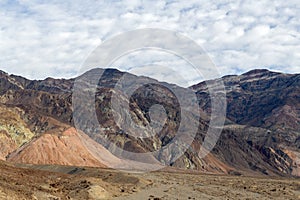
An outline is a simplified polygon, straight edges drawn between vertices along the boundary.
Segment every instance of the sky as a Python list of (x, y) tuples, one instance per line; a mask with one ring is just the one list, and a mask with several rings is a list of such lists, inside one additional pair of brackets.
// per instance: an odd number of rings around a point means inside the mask
[[(81, 66), (89, 56), (93, 50), (106, 41), (123, 32), (144, 28), (161, 28), (177, 32), (186, 36), (193, 40), (202, 47), (215, 65), (220, 75), (239, 74), (257, 68), (262, 68), (289, 73), (300, 73), (300, 5), (298, 0), (262, 0), (258, 1), (246, 0), (225, 0), (221, 1), (211, 0), (197, 0), (181, 1), (177, 0), (161, 1), (127, 0), (122, 1), (114, 0), (98, 0), (90, 1), (68, 0), (63, 1), (25, 0), (0, 0), (0, 70), (34, 79), (43, 79), (47, 77), (68, 78), (77, 76)], [(148, 75), (158, 79), (175, 83), (181, 85), (197, 83), (206, 77), (201, 77), (187, 70), (190, 66), (179, 58), (162, 52), (145, 51), (147, 52), (134, 52), (123, 57), (111, 65), (113, 67), (141, 75)], [(186, 82), (180, 83), (180, 76), (184, 76)], [(169, 71), (175, 71), (174, 75)]]

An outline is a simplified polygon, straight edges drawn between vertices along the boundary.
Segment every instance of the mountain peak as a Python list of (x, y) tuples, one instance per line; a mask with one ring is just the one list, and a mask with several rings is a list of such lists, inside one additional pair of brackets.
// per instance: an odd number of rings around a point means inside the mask
[(260, 80), (264, 80), (273, 79), (280, 76), (285, 75), (282, 73), (270, 71), (266, 69), (256, 69), (245, 73), (240, 76), (240, 81), (245, 82), (251, 82)]
[(269, 76), (282, 74), (283, 73), (271, 71), (267, 69), (254, 69), (242, 74), (242, 76), (253, 76), (258, 77)]
[(251, 70), (247, 72), (242, 74), (243, 75), (249, 75), (260, 74), (264, 73), (268, 73), (272, 72), (267, 69), (253, 69), (255, 70)]

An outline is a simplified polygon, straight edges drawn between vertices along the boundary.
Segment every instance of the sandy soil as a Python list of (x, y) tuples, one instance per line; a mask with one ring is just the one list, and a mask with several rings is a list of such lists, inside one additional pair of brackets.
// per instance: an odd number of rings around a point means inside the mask
[[(144, 199), (148, 200), (171, 199), (274, 199), (289, 199), (293, 200), (300, 199), (300, 179), (290, 178), (247, 177), (227, 176), (201, 174), (194, 172), (171, 170), (165, 170), (160, 172), (144, 173), (135, 173), (121, 172), (107, 169), (52, 166), (21, 166), (26, 168), (17, 168), (10, 164), (0, 162), (0, 199), (52, 199), (50, 200), (61, 199)], [(44, 170), (51, 170), (51, 172)]]
[(126, 197), (116, 198), (119, 199), (186, 199), (259, 199), (300, 199), (300, 180), (284, 179), (258, 178), (244, 177), (224, 176), (189, 174), (165, 173), (161, 172), (159, 173), (154, 173), (145, 175), (148, 179), (153, 180), (153, 184), (149, 185), (142, 190), (134, 194), (132, 194)]

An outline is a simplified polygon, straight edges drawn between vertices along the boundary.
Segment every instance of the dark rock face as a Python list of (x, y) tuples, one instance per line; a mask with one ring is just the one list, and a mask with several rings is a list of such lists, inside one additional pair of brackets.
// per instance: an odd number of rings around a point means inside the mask
[[(276, 173), (281, 173), (299, 175), (298, 171), (299, 165), (299, 145), (300, 125), (300, 74), (283, 74), (266, 70), (254, 70), (238, 76), (226, 76), (222, 78), (224, 82), (227, 94), (227, 112), (228, 124), (225, 128), (224, 133), (228, 130), (231, 131), (234, 138), (227, 138), (222, 142), (222, 136), (216, 150), (221, 146), (220, 151), (226, 151), (224, 145), (229, 144), (233, 150), (237, 148), (235, 153), (228, 149), (222, 159), (234, 166), (238, 164), (237, 168), (242, 167), (268, 174), (272, 171)], [(210, 103), (205, 83), (200, 83), (191, 87), (197, 92), (201, 107), (209, 113)], [(242, 158), (236, 156), (246, 155)], [(233, 124), (240, 124), (238, 126)], [(297, 156), (290, 156), (292, 154)], [(223, 137), (227, 135), (223, 134)]]
[[(222, 78), (224, 82), (227, 94), (227, 99), (228, 103), (227, 114), (228, 119), (236, 123), (251, 126), (269, 128), (279, 128), (277, 127), (289, 128), (300, 131), (300, 125), (299, 121), (300, 115), (300, 74), (293, 75), (276, 73), (277, 72), (271, 72), (267, 70), (254, 70), (238, 76), (226, 76)], [(209, 99), (206, 91), (205, 82), (191, 87), (198, 93), (201, 105), (206, 105), (205, 109), (208, 110), (209, 106)]]
[[(172, 160), (180, 153), (174, 150), (170, 152), (160, 150), (170, 143), (178, 131), (182, 116), (178, 100), (170, 90), (157, 81), (144, 77), (139, 77), (121, 72), (113, 69), (103, 71), (102, 77), (99, 81), (95, 96), (95, 106), (97, 118), (102, 127), (96, 134), (92, 131), (85, 132), (94, 140), (113, 151), (113, 146), (104, 142), (104, 138), (119, 147), (128, 151), (138, 153), (158, 151), (153, 155), (156, 159), (175, 167), (195, 169), (206, 171), (235, 174), (246, 173), (250, 174), (281, 175), (294, 175), (299, 176), (300, 161), (300, 75), (292, 75), (273, 72), (266, 70), (254, 70), (238, 76), (226, 76), (222, 78), (224, 82), (227, 94), (227, 120), (222, 134), (213, 152), (205, 158), (199, 158), (198, 153), (208, 128), (211, 104), (209, 94), (205, 82), (196, 85), (191, 87), (197, 95), (201, 111), (185, 108), (189, 111), (187, 117), (191, 122), (200, 124), (192, 145), (178, 160)], [(27, 128), (38, 137), (45, 132), (59, 127), (74, 126), (72, 99), (72, 91), (75, 80), (56, 79), (48, 78), (41, 81), (32, 81), (18, 76), (10, 75), (0, 72), (0, 102), (3, 107), (19, 108), (22, 112), (21, 117), (23, 122), (27, 124)], [(151, 80), (152, 84), (147, 84), (135, 91), (129, 99), (125, 98), (120, 90), (115, 88), (116, 84), (124, 74), (130, 76), (133, 81), (127, 84), (141, 83)], [(128, 120), (121, 117), (125, 115), (132, 119), (130, 123), (146, 127), (143, 130), (147, 134), (147, 138), (135, 138), (135, 130), (129, 126), (126, 130), (119, 126), (114, 116), (118, 116), (121, 121)], [(162, 116), (151, 116), (151, 107), (158, 104), (162, 105), (167, 114), (159, 132), (147, 127), (154, 124), (159, 124)], [(121, 104), (129, 104), (129, 112), (122, 115), (111, 105), (112, 94), (119, 95), (117, 101)], [(82, 105), (82, 118), (89, 111), (90, 107)], [(201, 119), (194, 118), (194, 112), (201, 112)], [(92, 130), (96, 128), (96, 124), (85, 124)], [(179, 90), (185, 90), (174, 85), (165, 85)], [(13, 137), (8, 135), (6, 139), (11, 141)], [(189, 127), (185, 127), (189, 138)], [(190, 101), (187, 96), (184, 101)], [(154, 158), (148, 157), (149, 161)]]

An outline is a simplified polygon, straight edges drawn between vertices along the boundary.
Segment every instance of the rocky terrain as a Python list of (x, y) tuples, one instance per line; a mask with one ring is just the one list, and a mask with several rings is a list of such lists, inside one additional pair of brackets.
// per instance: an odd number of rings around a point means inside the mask
[[(226, 76), (222, 78), (226, 87), (228, 107), (227, 108), (227, 115), (228, 121), (224, 131), (232, 131), (231, 137), (239, 144), (243, 144), (234, 152), (240, 152), (235, 154), (231, 152), (232, 157), (225, 154), (225, 160), (232, 159), (235, 166), (238, 159), (239, 165), (257, 171), (268, 174), (269, 168), (267, 165), (278, 171), (288, 174), (299, 176), (299, 149), (300, 145), (299, 140), (300, 125), (299, 121), (300, 117), (300, 74), (285, 74), (263, 70), (253, 70), (239, 76)], [(198, 94), (200, 101), (200, 105), (209, 113), (210, 104), (205, 83), (201, 83), (192, 87)], [(224, 146), (220, 150), (224, 150)], [(230, 146), (235, 148), (235, 145)]]
[[(74, 123), (72, 101), (72, 90), (75, 80), (55, 79), (49, 78), (37, 81), (0, 72), (0, 144), (0, 159), (15, 163), (40, 164), (51, 164), (85, 166), (104, 167), (113, 163), (116, 168), (121, 167), (126, 168), (126, 163), (134, 162), (130, 156), (125, 155), (125, 162), (117, 157), (116, 146), (130, 152), (142, 153), (156, 151), (153, 155), (140, 158), (142, 162), (151, 162), (157, 159), (161, 164), (179, 168), (221, 174), (249, 175), (290, 176), (299, 176), (300, 160), (300, 75), (284, 74), (262, 70), (254, 70), (238, 76), (226, 76), (222, 78), (225, 85), (227, 100), (227, 117), (226, 124), (217, 145), (210, 154), (204, 158), (199, 158), (198, 153), (208, 128), (211, 102), (205, 81), (189, 88), (197, 94), (200, 111), (187, 107), (183, 110), (179, 110), (179, 102), (168, 88), (168, 86), (179, 92), (186, 89), (144, 77), (139, 77), (111, 69), (104, 70), (98, 69), (90, 74), (97, 74), (97, 70), (103, 74), (98, 84), (95, 97), (96, 104), (95, 108), (98, 121), (103, 127), (96, 130), (96, 124), (84, 124), (90, 128), (77, 132), (74, 128)], [(173, 158), (180, 154), (176, 151), (169, 152), (163, 147), (169, 144), (176, 135), (183, 116), (181, 112), (187, 112), (186, 119), (192, 123), (200, 123), (190, 148), (178, 159)], [(126, 84), (142, 83), (146, 81), (152, 82), (135, 91), (129, 99), (124, 97), (120, 90), (129, 85), (116, 89), (117, 82), (125, 74), (133, 81)], [(151, 107), (157, 104), (163, 105), (166, 112), (165, 121), (159, 134), (150, 125), (160, 122), (160, 118), (151, 118)], [(126, 120), (121, 116), (127, 116), (132, 119), (131, 123), (139, 125), (147, 138), (141, 139), (133, 136), (137, 133), (130, 127), (119, 127), (120, 121), (116, 120), (113, 116), (120, 120)], [(130, 110), (122, 115), (111, 105), (112, 95), (118, 95), (117, 102), (129, 105)], [(83, 120), (89, 112), (90, 107), (83, 104), (80, 108)], [(190, 136), (191, 127), (185, 127), (186, 135)], [(189, 102), (190, 98), (186, 96), (184, 101)], [(194, 116), (199, 112), (200, 118)]]
[(184, 171), (172, 168), (168, 168), (160, 171), (149, 173), (134, 173), (122, 172), (110, 169), (79, 167), (48, 165), (28, 165), (20, 164), (17, 166), (0, 161), (0, 199), (49, 199), (47, 200), (60, 199), (64, 200), (71, 199), (75, 200), (84, 199), (143, 199), (157, 200), (186, 199), (232, 199), (236, 200), (245, 199), (282, 199), (293, 200), (300, 199), (300, 183), (299, 179), (292, 178), (250, 177), (214, 175), (210, 174), (202, 174), (196, 171)]

